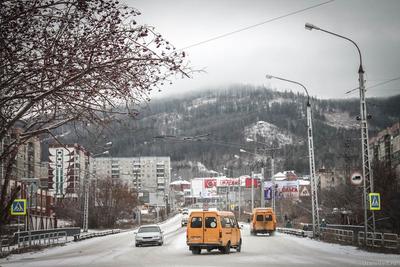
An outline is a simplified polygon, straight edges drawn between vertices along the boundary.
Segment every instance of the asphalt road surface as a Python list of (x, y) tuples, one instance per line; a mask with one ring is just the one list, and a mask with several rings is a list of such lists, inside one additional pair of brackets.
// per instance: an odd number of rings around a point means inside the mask
[(22, 266), (26, 267), (37, 266), (43, 267), (52, 266), (92, 266), (101, 267), (105, 266), (120, 267), (124, 266), (135, 267), (147, 266), (151, 267), (166, 266), (225, 266), (229, 267), (270, 266), (391, 266), (400, 266), (400, 255), (371, 253), (361, 251), (354, 247), (326, 243), (278, 233), (273, 236), (262, 235), (258, 236), (250, 236), (248, 226), (244, 225), (242, 231), (243, 241), (242, 252), (238, 253), (233, 248), (230, 254), (226, 255), (217, 251), (207, 252), (203, 250), (201, 255), (192, 255), (185, 243), (186, 239), (185, 228), (180, 228), (180, 215), (161, 226), (166, 234), (163, 246), (135, 247), (133, 231), (68, 244), (62, 247), (57, 247), (38, 252), (11, 256), (5, 259), (0, 259), (0, 266)]

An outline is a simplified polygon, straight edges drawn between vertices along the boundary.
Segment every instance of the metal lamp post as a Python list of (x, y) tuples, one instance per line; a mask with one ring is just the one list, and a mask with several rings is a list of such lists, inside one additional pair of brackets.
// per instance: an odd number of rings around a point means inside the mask
[(305, 28), (309, 30), (318, 30), (335, 36), (346, 40), (352, 43), (356, 48), (358, 52), (359, 56), (359, 66), (358, 70), (359, 80), (360, 108), (360, 120), (361, 136), (362, 158), (362, 166), (363, 170), (362, 173), (364, 178), (363, 181), (363, 195), (364, 217), (364, 242), (366, 245), (366, 240), (368, 229), (369, 228), (375, 233), (375, 219), (373, 211), (369, 211), (368, 207), (369, 203), (368, 197), (369, 193), (374, 192), (373, 187), (373, 179), (370, 162), (369, 152), (367, 115), (365, 95), (365, 88), (364, 71), (362, 63), (362, 57), (361, 52), (358, 46), (354, 41), (349, 38), (320, 28), (310, 23), (306, 23)]
[(319, 215), (318, 192), (318, 185), (315, 168), (314, 147), (313, 140), (312, 123), (312, 119), (310, 99), (308, 92), (305, 86), (301, 83), (283, 78), (270, 75), (266, 75), (266, 79), (276, 79), (284, 81), (295, 84), (301, 86), (305, 90), (307, 97), (307, 135), (308, 139), (309, 161), (310, 176), (311, 186), (312, 208), (312, 215), (313, 233), (314, 237), (319, 236), (319, 230), (320, 226), (319, 219)]

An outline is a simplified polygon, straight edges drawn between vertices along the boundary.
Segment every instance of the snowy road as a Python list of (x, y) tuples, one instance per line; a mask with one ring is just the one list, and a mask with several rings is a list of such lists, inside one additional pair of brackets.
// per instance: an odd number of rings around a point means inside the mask
[(267, 236), (250, 236), (246, 224), (242, 232), (243, 238), (242, 252), (237, 253), (233, 248), (230, 255), (223, 255), (216, 251), (208, 253), (203, 250), (201, 255), (192, 255), (185, 244), (185, 228), (180, 228), (180, 214), (161, 226), (165, 233), (165, 241), (164, 246), (143, 247), (135, 248), (133, 231), (83, 241), (76, 243), (71, 243), (63, 247), (58, 247), (39, 252), (12, 256), (7, 259), (0, 259), (0, 266), (22, 266), (26, 267), (37, 266), (43, 267), (52, 266), (111, 266), (115, 267), (126, 266), (147, 266), (151, 267), (164, 266), (227, 266), (231, 267), (256, 266), (361, 266), (400, 266), (400, 255), (394, 255), (370, 253), (360, 251), (353, 247), (330, 244), (282, 234), (277, 234), (271, 237)]

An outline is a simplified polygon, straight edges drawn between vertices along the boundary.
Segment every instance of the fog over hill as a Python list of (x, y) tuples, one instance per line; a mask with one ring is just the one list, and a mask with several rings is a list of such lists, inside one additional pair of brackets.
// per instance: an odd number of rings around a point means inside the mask
[[(204, 174), (196, 162), (203, 164), (207, 170), (226, 173), (230, 175), (238, 175), (247, 173), (252, 169), (258, 169), (260, 165), (269, 166), (267, 162), (257, 163), (262, 158), (249, 154), (240, 153), (240, 148), (266, 156), (272, 156), (270, 148), (280, 148), (273, 151), (276, 162), (276, 170), (292, 169), (304, 174), (308, 174), (308, 155), (306, 133), (306, 97), (300, 93), (274, 91), (268, 88), (243, 85), (236, 85), (225, 89), (198, 91), (175, 97), (154, 100), (141, 110), (138, 119), (122, 118), (120, 123), (114, 123), (107, 130), (89, 137), (70, 137), (70, 141), (78, 141), (91, 150), (99, 151), (97, 145), (104, 141), (112, 141), (111, 156), (170, 156), (173, 163), (173, 178), (180, 176), (186, 178)], [(359, 114), (359, 99), (345, 99), (323, 100), (311, 98), (312, 105), (316, 164), (317, 168), (326, 167), (344, 171), (359, 166), (360, 135), (359, 126), (356, 118)], [(368, 112), (372, 117), (369, 121), (370, 136), (400, 120), (400, 95), (387, 98), (367, 98)], [(251, 139), (266, 144), (264, 145), (247, 142)]]

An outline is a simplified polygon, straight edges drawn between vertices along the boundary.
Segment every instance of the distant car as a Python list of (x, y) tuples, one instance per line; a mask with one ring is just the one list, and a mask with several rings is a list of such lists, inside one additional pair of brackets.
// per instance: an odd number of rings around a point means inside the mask
[(135, 234), (135, 246), (138, 247), (146, 244), (153, 245), (159, 245), (159, 246), (163, 245), (163, 241), (164, 237), (163, 236), (163, 232), (159, 226), (157, 225), (144, 225), (146, 226), (141, 226)]
[(182, 211), (183, 216), (184, 215), (188, 215), (189, 213), (189, 212), (188, 208), (183, 208)]

